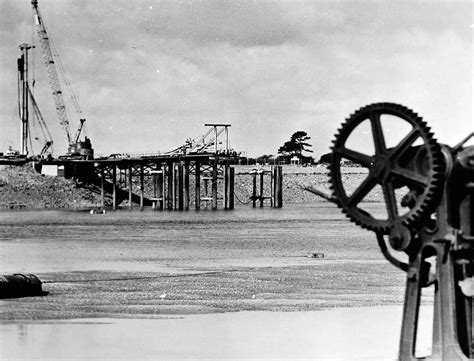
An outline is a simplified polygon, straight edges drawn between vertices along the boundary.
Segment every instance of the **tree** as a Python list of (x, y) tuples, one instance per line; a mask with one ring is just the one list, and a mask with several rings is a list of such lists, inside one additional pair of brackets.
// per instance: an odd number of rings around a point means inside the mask
[(285, 157), (291, 157), (295, 156), (302, 160), (308, 158), (301, 153), (306, 152), (312, 153), (313, 151), (309, 149), (312, 145), (307, 142), (310, 138), (305, 131), (297, 131), (292, 135), (290, 140), (286, 142), (278, 149), (278, 153)]

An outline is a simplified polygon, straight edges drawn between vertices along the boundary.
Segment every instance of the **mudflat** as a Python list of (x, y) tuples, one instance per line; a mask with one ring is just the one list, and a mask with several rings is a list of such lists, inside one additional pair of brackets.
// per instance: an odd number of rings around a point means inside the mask
[[(241, 207), (232, 211), (215, 211), (207, 210), (184, 212), (120, 211), (97, 215), (88, 212), (42, 211), (13, 211), (0, 213), (0, 274), (35, 273), (43, 282), (43, 289), (50, 292), (48, 296), (0, 300), (0, 337), (4, 359), (33, 358), (35, 350), (42, 350), (37, 358), (115, 359), (120, 354), (124, 359), (229, 358), (237, 359), (291, 358), (332, 359), (392, 359), (396, 357), (405, 274), (388, 263), (379, 251), (374, 235), (349, 222), (335, 205), (320, 203), (285, 205), (283, 209)], [(377, 341), (377, 348), (372, 338), (389, 329)], [(375, 210), (383, 205), (367, 204)]]

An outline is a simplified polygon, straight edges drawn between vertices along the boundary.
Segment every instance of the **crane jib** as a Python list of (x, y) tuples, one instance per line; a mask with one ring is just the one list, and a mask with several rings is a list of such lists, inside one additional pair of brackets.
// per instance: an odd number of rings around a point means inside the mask
[[(65, 131), (69, 147), (68, 151), (68, 155), (79, 155), (89, 159), (93, 156), (93, 150), (89, 141), (80, 142), (79, 139), (83, 126), (84, 120), (80, 118), (80, 124), (74, 138), (72, 137), (69, 123), (58, 74), (59, 70), (67, 87), (70, 85), (63, 68), (53, 43), (49, 38), (41, 15), (38, 6), (38, 0), (32, 0), (31, 3), (33, 8), (37, 31), (41, 44), (44, 59), (49, 78), (49, 81), (56, 107), (59, 122)], [(75, 107), (79, 115), (82, 113), (78, 105), (77, 100), (71, 89), (68, 88)], [(58, 61), (58, 70), (55, 65), (54, 55)]]

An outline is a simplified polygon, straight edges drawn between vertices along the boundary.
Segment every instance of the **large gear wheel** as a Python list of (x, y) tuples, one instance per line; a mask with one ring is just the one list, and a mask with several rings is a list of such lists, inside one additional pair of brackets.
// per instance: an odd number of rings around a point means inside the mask
[[(329, 166), (331, 187), (338, 204), (350, 219), (357, 224), (367, 229), (383, 234), (388, 234), (397, 229), (410, 229), (431, 214), (441, 192), (444, 175), (444, 158), (440, 147), (426, 123), (413, 111), (401, 105), (390, 103), (375, 103), (362, 108), (351, 115), (336, 133), (332, 148), (332, 158)], [(364, 154), (346, 147), (347, 142), (353, 131), (364, 121), (370, 122), (375, 154)], [(398, 144), (390, 148), (386, 147), (384, 131), (382, 126), (381, 117), (387, 115), (393, 117), (398, 121), (410, 123), (411, 129)], [(341, 172), (341, 160), (348, 160), (368, 169), (368, 174), (364, 181), (351, 193), (345, 189)], [(387, 218), (372, 215), (360, 206), (365, 198), (377, 185), (381, 186), (385, 203)], [(396, 189), (402, 189), (407, 192), (401, 205), (395, 194)]]

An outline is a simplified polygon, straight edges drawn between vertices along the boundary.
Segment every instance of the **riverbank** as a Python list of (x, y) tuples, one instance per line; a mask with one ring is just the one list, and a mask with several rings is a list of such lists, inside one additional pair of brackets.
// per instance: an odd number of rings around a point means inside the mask
[[(0, 170), (0, 209), (20, 209), (24, 208), (31, 209), (58, 208), (91, 208), (100, 206), (100, 195), (84, 188), (76, 188), (73, 181), (58, 177), (41, 175), (35, 172), (30, 166), (5, 167)], [(326, 167), (320, 166), (311, 167), (291, 166), (283, 166), (283, 204), (296, 203), (319, 202), (321, 198), (305, 190), (304, 187), (309, 185), (330, 195), (329, 181)], [(248, 204), (252, 193), (253, 179), (251, 173), (255, 166), (235, 166), (235, 186), (236, 206)], [(366, 174), (362, 168), (346, 168), (343, 173), (344, 181), (349, 189), (353, 189), (365, 179)], [(270, 196), (270, 178), (267, 174), (265, 178), (264, 194)], [(375, 192), (368, 200), (376, 201), (381, 197)], [(270, 166), (256, 168), (270, 171)]]

